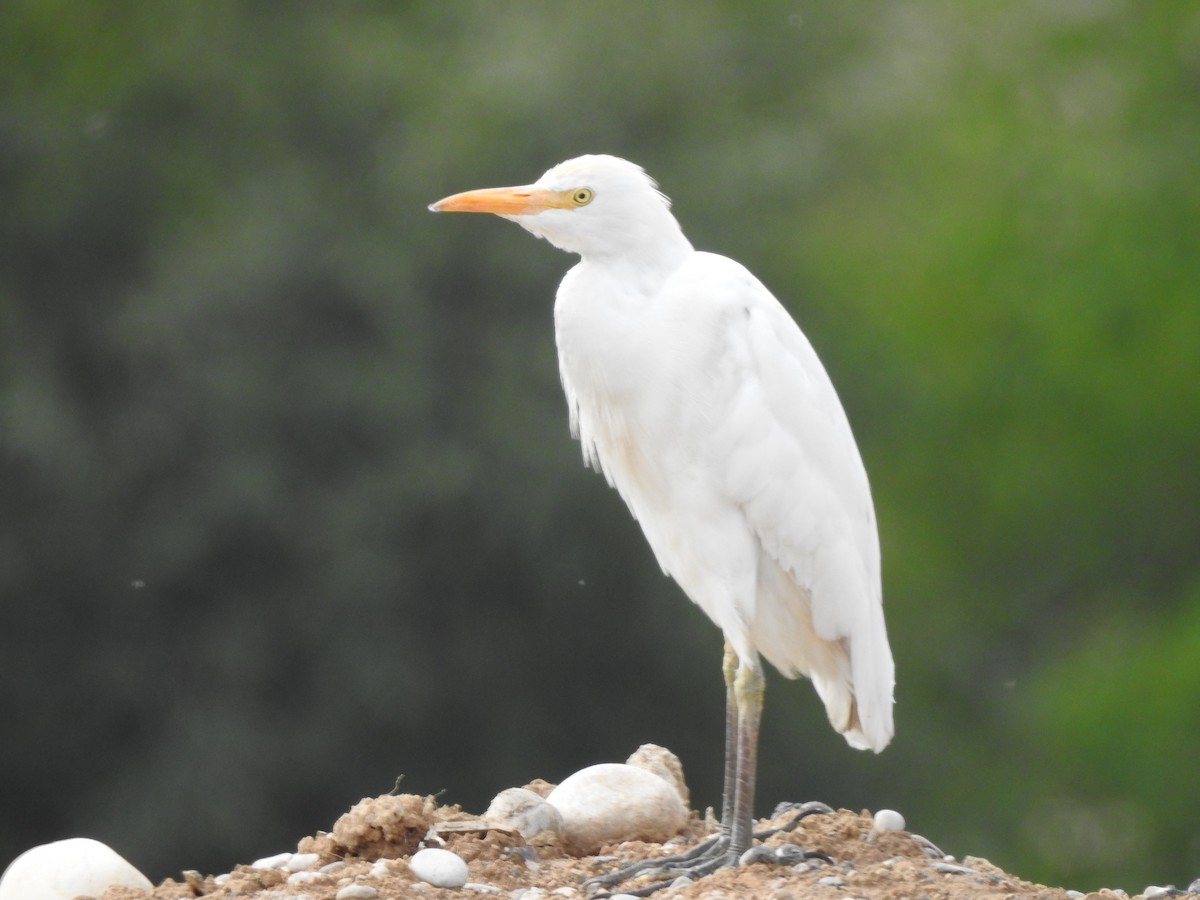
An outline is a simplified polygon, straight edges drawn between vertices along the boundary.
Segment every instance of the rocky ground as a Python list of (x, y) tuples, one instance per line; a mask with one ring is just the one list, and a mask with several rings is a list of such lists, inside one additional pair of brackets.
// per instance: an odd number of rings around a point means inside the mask
[[(693, 816), (681, 835), (666, 845), (634, 841), (602, 847), (596, 855), (570, 855), (555, 834), (545, 831), (526, 840), (517, 831), (494, 827), (454, 806), (439, 806), (433, 797), (387, 795), (363, 801), (338, 820), (331, 831), (300, 839), (295, 854), (282, 854), (266, 868), (242, 865), (220, 878), (189, 871), (150, 890), (110, 887), (102, 900), (178, 900), (191, 897), (319, 900), (385, 900), (416, 897), (431, 900), (468, 897), (537, 898), (587, 898), (582, 882), (630, 860), (674, 852), (710, 833), (713, 825)], [(1081, 898), (1079, 893), (1028, 882), (975, 857), (955, 859), (941, 855), (928, 841), (900, 829), (879, 833), (869, 812), (839, 811), (805, 817), (793, 831), (770, 837), (767, 846), (793, 845), (827, 854), (834, 862), (815, 860), (777, 864), (762, 862), (722, 870), (701, 879), (662, 890), (655, 897), (682, 899), (769, 898), (773, 900), (994, 900)], [(423, 844), (440, 845), (459, 855), (468, 865), (468, 882), (460, 888), (436, 887), (417, 878), (410, 867), (412, 855)], [(1088, 900), (1128, 900), (1123, 892), (1101, 891), (1087, 896)], [(783, 813), (778, 819), (762, 821), (762, 826), (783, 824), (790, 817)], [(622, 885), (628, 891), (639, 884)]]

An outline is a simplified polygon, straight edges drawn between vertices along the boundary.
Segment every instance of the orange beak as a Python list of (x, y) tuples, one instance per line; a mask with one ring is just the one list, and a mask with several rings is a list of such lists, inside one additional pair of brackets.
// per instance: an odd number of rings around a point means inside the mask
[(502, 215), (534, 215), (549, 209), (565, 209), (573, 206), (569, 198), (570, 191), (551, 191), (529, 185), (525, 186), (479, 189), (451, 195), (430, 205), (429, 210), (436, 212), (461, 212), (490, 213)]

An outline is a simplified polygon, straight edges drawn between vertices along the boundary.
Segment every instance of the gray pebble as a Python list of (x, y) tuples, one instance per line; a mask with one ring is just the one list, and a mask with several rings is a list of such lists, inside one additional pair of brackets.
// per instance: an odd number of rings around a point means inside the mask
[(935, 870), (947, 874), (961, 875), (972, 874), (978, 874), (975, 870), (965, 866), (947, 862), (933, 862), (932, 866)]
[(516, 829), (524, 838), (529, 838), (544, 830), (549, 830), (561, 835), (562, 831), (562, 819), (558, 810), (538, 794), (523, 788), (509, 788), (494, 797), (483, 817), (491, 822)]

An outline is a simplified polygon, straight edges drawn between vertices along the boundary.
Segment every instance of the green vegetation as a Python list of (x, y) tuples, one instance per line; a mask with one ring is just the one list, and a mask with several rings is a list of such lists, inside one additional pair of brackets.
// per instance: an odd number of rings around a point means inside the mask
[(568, 258), (495, 219), (430, 217), (425, 204), (455, 190), (531, 180), (556, 161), (585, 152), (616, 152), (656, 175), (695, 244), (742, 260), (794, 311), (839, 385), (870, 470), (883, 532), (886, 603), (898, 671), (897, 741), (880, 757), (854, 753), (827, 726), (809, 687), (771, 680), (762, 752), (761, 810), (787, 798), (904, 811), (910, 826), (955, 853), (983, 855), (1023, 876), (1081, 889), (1191, 881), (1200, 872), (1200, 16), (1189, 0), (815, 2), (233, 2), (86, 4), (8, 0), (0, 6), (0, 644), (0, 865), (34, 843), (80, 833), (104, 839), (156, 879), (184, 868), (219, 869), (290, 846), (363, 796), (404, 784), (481, 810), (496, 790), (663, 743), (682, 755), (697, 804), (716, 804), (721, 772), (720, 636), (659, 572), (618, 498), (580, 464), (557, 385), (550, 304)]

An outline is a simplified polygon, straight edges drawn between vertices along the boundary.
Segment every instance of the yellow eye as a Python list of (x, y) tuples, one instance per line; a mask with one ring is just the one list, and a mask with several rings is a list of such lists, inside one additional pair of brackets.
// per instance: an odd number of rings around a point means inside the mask
[(588, 204), (594, 198), (594, 193), (590, 188), (582, 187), (574, 190), (571, 194), (571, 201), (577, 206), (583, 206)]

